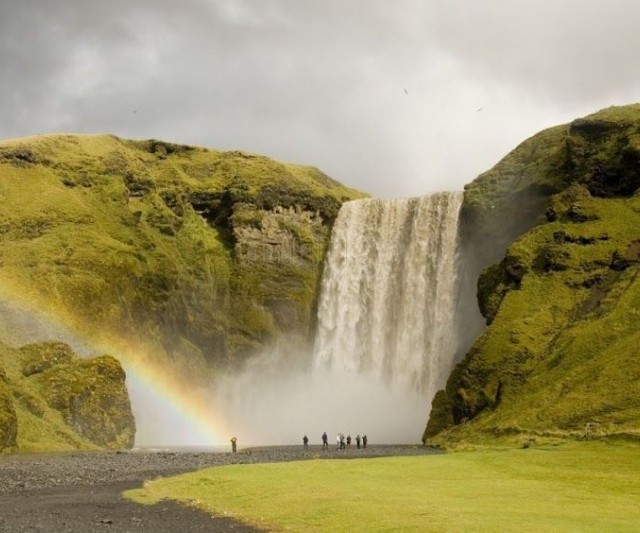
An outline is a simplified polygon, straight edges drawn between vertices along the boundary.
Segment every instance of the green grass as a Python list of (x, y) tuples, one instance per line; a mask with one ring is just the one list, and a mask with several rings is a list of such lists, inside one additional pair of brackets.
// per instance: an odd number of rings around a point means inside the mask
[(304, 462), (226, 466), (144, 483), (144, 488), (126, 492), (126, 496), (140, 503), (154, 504), (163, 499), (174, 499), (218, 515), (230, 516), (251, 524), (274, 530), (313, 531), (636, 531), (640, 528), (640, 448), (628, 445), (608, 445), (600, 443), (575, 443), (552, 447), (477, 451), (433, 456), (343, 460), (313, 460)]

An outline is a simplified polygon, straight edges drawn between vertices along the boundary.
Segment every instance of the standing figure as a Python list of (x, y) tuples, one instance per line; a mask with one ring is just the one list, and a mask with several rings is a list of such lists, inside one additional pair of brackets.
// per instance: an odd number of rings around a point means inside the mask
[(356, 441), (357, 449), (360, 449), (360, 445), (361, 441), (360, 435), (358, 434), (355, 439)]
[(305, 435), (303, 437), (303, 441), (304, 449), (307, 450), (308, 448), (308, 438), (305, 433)]
[(328, 437), (326, 432), (323, 432), (322, 439), (322, 448), (323, 450), (326, 449), (328, 450)]
[(349, 449), (351, 445), (351, 441), (352, 441), (351, 435), (348, 435), (346, 441), (347, 445), (347, 449)]
[(237, 451), (237, 440), (235, 436), (231, 438), (232, 452), (232, 453), (236, 453)]
[(364, 448), (368, 447), (367, 446), (368, 439), (366, 435), (363, 435), (362, 439), (363, 447)]
[(341, 448), (341, 435), (339, 434), (336, 435), (336, 440), (337, 450)]

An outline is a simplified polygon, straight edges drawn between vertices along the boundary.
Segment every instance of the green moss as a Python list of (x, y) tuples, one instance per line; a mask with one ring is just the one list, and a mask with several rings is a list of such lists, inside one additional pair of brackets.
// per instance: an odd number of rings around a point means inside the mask
[(0, 376), (0, 435), (5, 436), (3, 448), (16, 449), (20, 451), (57, 451), (74, 449), (127, 448), (134, 444), (135, 425), (125, 384), (125, 375), (119, 362), (112, 357), (106, 356), (90, 359), (79, 359), (66, 344), (55, 342), (29, 344), (17, 350), (0, 344), (0, 364), (6, 368), (6, 373)]
[[(343, 200), (364, 196), (339, 184), (312, 167), (278, 162), (262, 156), (236, 151), (227, 152), (177, 145), (156, 140), (130, 141), (107, 135), (86, 136), (54, 135), (0, 142), (0, 261), (0, 281), (8, 282), (31, 300), (45, 302), (49, 310), (64, 316), (92, 337), (104, 335), (138, 339), (142, 336), (153, 351), (176, 359), (187, 358), (197, 374), (204, 368), (236, 362), (287, 335), (306, 335), (321, 261), (332, 223)], [(291, 300), (296, 311), (282, 314), (283, 306), (272, 302), (276, 300)], [(287, 285), (281, 291), (278, 286), (284, 279)]]
[[(490, 324), (448, 380), (445, 397), (436, 402), (424, 437), (446, 442), (509, 432), (583, 437), (595, 427), (600, 435), (637, 432), (640, 428), (640, 391), (637, 386), (640, 369), (634, 346), (639, 334), (636, 305), (640, 304), (639, 251), (640, 197), (633, 194), (640, 186), (637, 170), (628, 163), (629, 152), (635, 150), (640, 119), (640, 105), (610, 109), (572, 123), (540, 133), (517, 148), (497, 166), (467, 187), (466, 209), (475, 214), (475, 226), (467, 231), (467, 249), (480, 265), (502, 253), (504, 260), (486, 268), (477, 283), (480, 307)], [(522, 190), (539, 191), (524, 205)], [(494, 231), (497, 242), (506, 248), (486, 246)]]
[(0, 366), (0, 452), (13, 449), (16, 445), (17, 427), (17, 419), (7, 378), (2, 366)]

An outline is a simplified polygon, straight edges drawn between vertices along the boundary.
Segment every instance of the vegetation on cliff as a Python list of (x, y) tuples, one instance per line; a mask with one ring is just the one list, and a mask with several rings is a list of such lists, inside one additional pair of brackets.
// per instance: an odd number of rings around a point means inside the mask
[(135, 424), (125, 384), (125, 374), (117, 360), (109, 356), (85, 359), (76, 356), (68, 345), (56, 341), (27, 345), (17, 349), (0, 343), (0, 450), (43, 451), (108, 448), (117, 449), (134, 446)]
[(46, 304), (46, 308), (95, 337), (106, 333), (128, 339), (150, 341), (153, 349), (194, 370), (237, 363), (287, 334), (301, 343), (307, 339), (321, 263), (332, 223), (342, 202), (363, 195), (340, 185), (315, 168), (276, 162), (268, 158), (239, 151), (224, 152), (154, 141), (129, 141), (110, 136), (51, 135), (0, 142), (0, 287), (12, 287), (19, 297)]
[(523, 143), (496, 166), (467, 187), (463, 215), (467, 253), (483, 269), (478, 282), (478, 301), (489, 326), (450, 376), (446, 389), (435, 396), (424, 438), (441, 442), (479, 438), (483, 435), (541, 438), (555, 436), (640, 435), (640, 360), (637, 355), (640, 332), (638, 317), (640, 306), (640, 233), (640, 105), (609, 109), (541, 133)]

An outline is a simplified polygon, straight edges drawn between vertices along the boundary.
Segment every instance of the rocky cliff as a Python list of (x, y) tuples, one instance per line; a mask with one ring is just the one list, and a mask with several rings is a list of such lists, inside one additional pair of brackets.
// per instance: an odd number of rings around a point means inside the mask
[(52, 135), (0, 142), (0, 286), (29, 298), (93, 338), (107, 334), (143, 342), (195, 374), (230, 365), (240, 364), (247, 356), (284, 340), (289, 348), (303, 346), (308, 338), (321, 263), (333, 220), (343, 200), (364, 196), (335, 182), (315, 168), (277, 162), (268, 158), (239, 151), (224, 152), (154, 141), (129, 141), (110, 136)]
[(463, 214), (465, 258), (476, 272), (479, 305), (488, 326), (450, 377), (446, 389), (435, 396), (424, 438), (440, 442), (510, 435), (540, 438), (547, 436), (640, 435), (640, 360), (637, 355), (640, 327), (637, 317), (640, 301), (639, 259), (640, 239), (640, 105), (612, 108), (543, 132), (524, 142), (492, 169), (466, 187)]
[(117, 360), (109, 356), (86, 359), (77, 357), (68, 345), (55, 342), (26, 345), (19, 350), (0, 343), (0, 450), (39, 451), (108, 448), (116, 449), (132, 447), (134, 442), (135, 424), (125, 383), (125, 374)]

